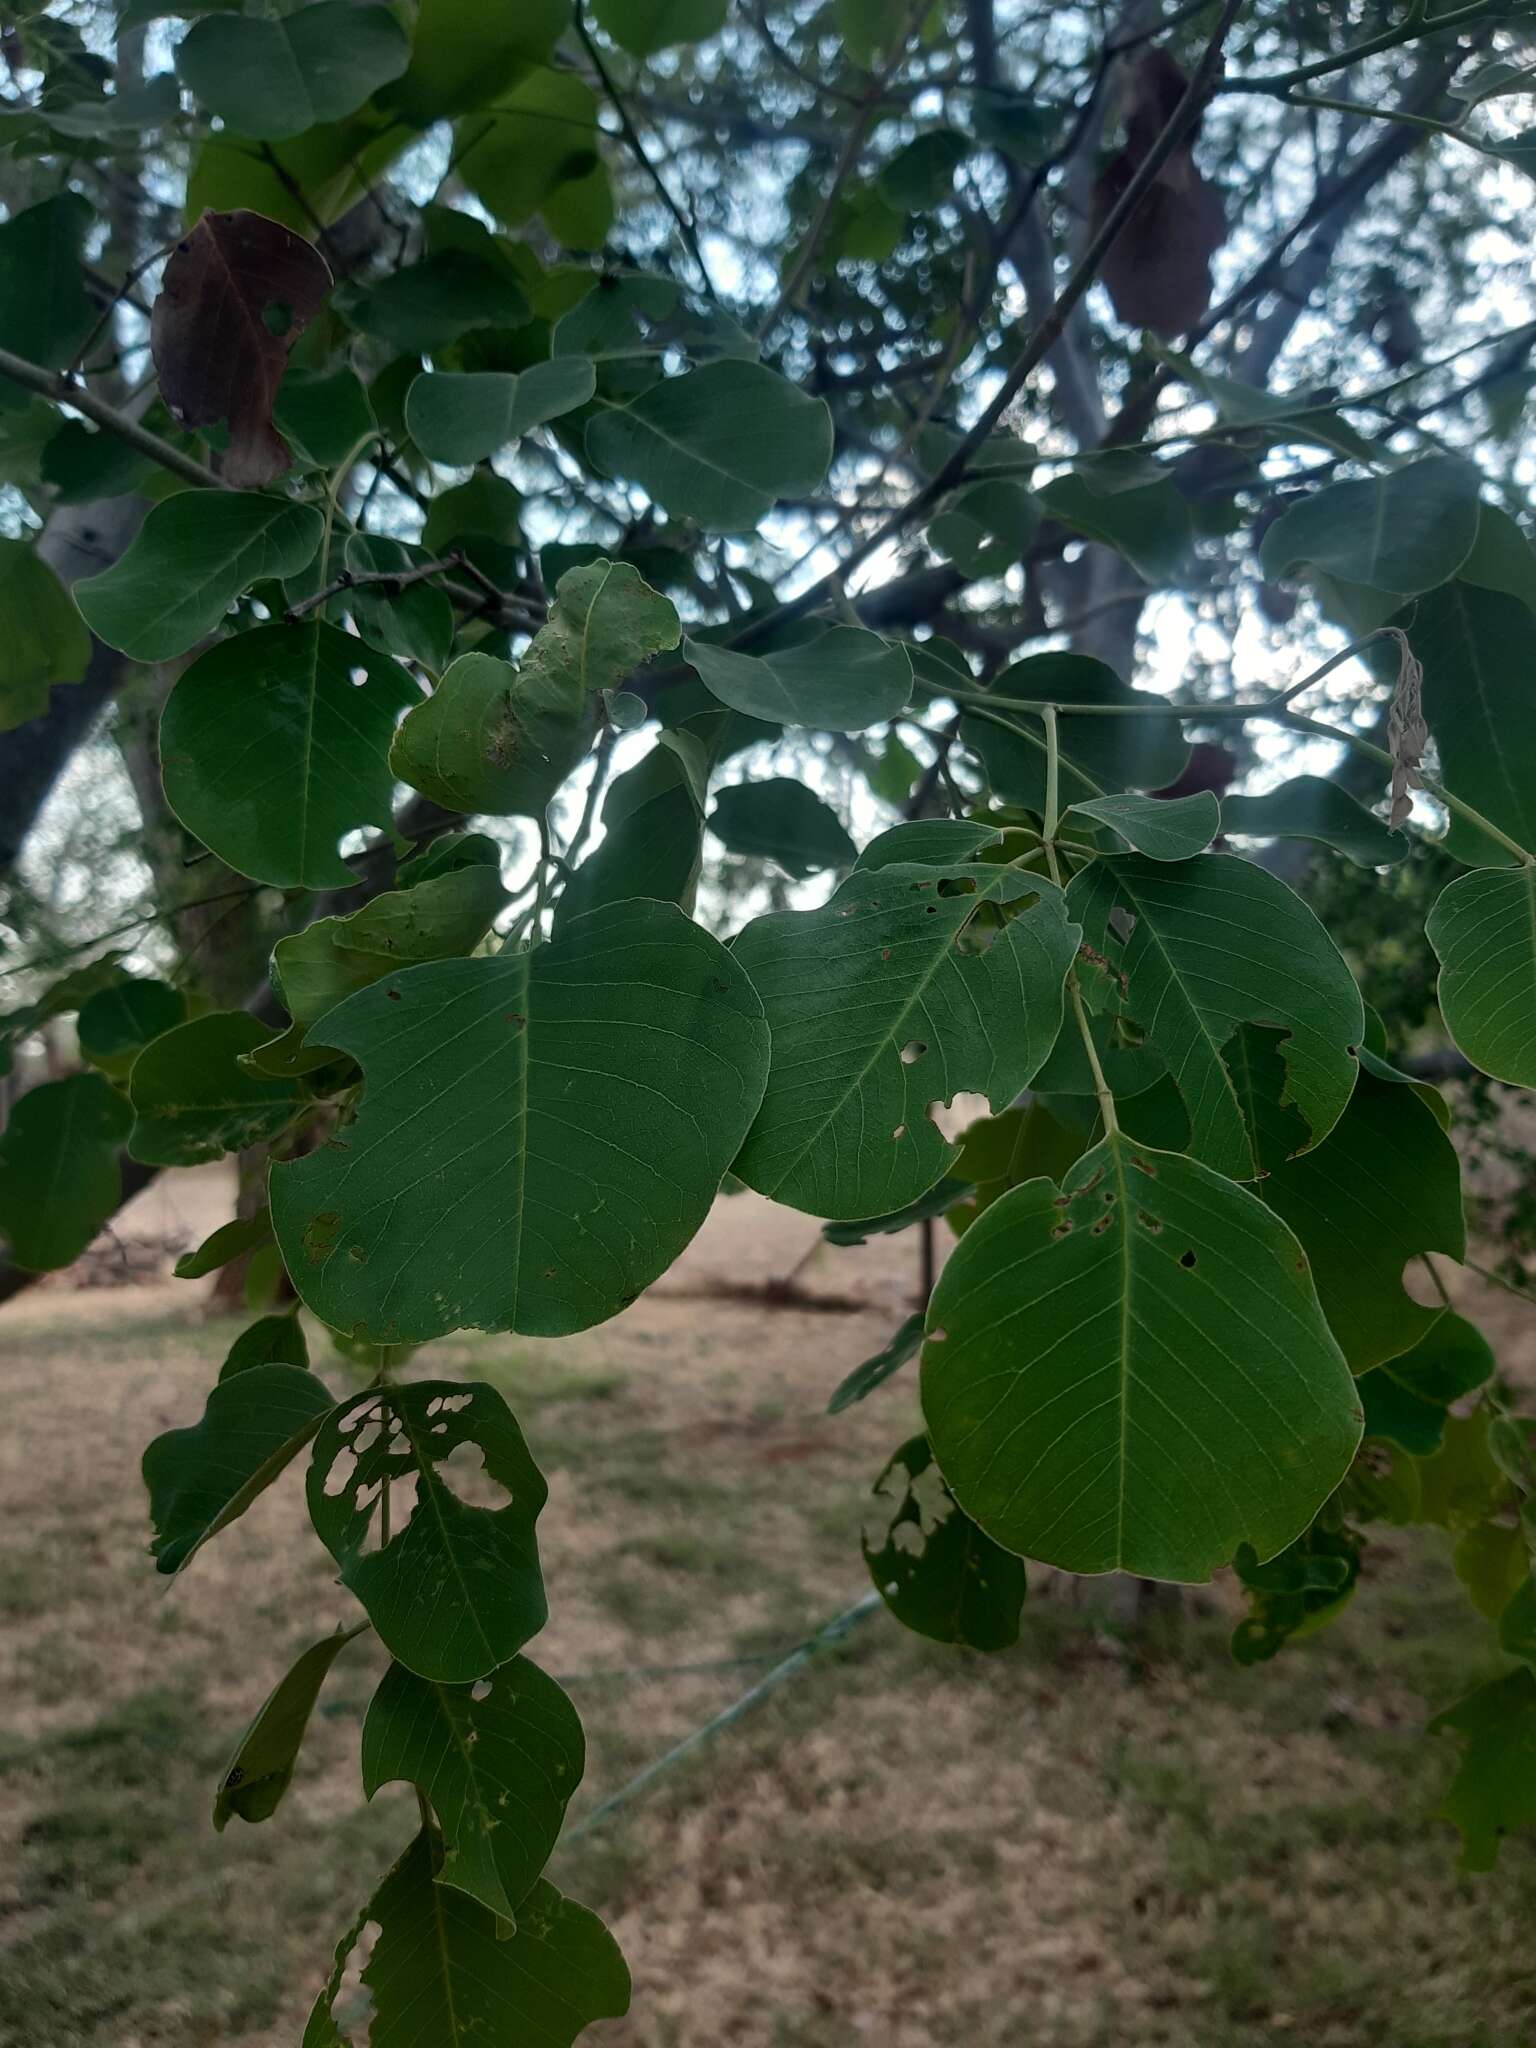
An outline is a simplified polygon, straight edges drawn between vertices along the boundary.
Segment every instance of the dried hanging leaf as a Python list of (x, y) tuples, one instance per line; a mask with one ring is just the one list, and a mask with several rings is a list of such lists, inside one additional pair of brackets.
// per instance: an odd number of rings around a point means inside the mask
[(1389, 826), (1395, 832), (1407, 821), (1412, 809), (1412, 791), (1423, 787), (1419, 772), (1429, 735), (1422, 709), (1423, 666), (1413, 653), (1406, 635), (1397, 629), (1387, 629), (1399, 646), (1399, 673), (1389, 709), (1388, 738), (1392, 763)]
[[(1100, 273), (1119, 317), (1129, 325), (1147, 328), (1169, 341), (1192, 330), (1208, 310), (1211, 286), (1210, 263), (1227, 232), (1221, 195), (1205, 181), (1192, 157), (1197, 121), (1172, 152), (1105, 257)], [(1164, 50), (1146, 52), (1129, 72), (1125, 102), (1126, 144), (1104, 169), (1094, 187), (1090, 232), (1097, 232), (1125, 192), (1188, 86), (1184, 73)]]
[(223, 462), (224, 480), (239, 489), (268, 485), (290, 467), (290, 449), (273, 424), (273, 407), (290, 352), (331, 289), (331, 272), (320, 253), (298, 234), (255, 212), (241, 211), (205, 212), (167, 262), (162, 288), (152, 308), (151, 347), (163, 397), (179, 422), (195, 428), (226, 420), (230, 438)]

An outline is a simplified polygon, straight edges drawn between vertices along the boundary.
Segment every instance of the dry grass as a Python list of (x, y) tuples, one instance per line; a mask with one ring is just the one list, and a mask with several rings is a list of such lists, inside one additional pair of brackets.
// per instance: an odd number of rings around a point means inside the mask
[[(1451, 1831), (1429, 1819), (1452, 1757), (1421, 1734), (1425, 1713), (1497, 1667), (1487, 1631), (1464, 1610), (1441, 1545), (1394, 1536), (1371, 1549), (1369, 1586), (1338, 1628), (1255, 1673), (1226, 1660), (1231, 1604), (1223, 1588), (1127, 1629), (1042, 1576), (1019, 1650), (990, 1661), (925, 1645), (879, 1617), (624, 1815), (559, 1858), (554, 1875), (610, 1918), (636, 1975), (634, 2014), (587, 2037), (610, 2048), (1090, 2048), (1232, 2048), (1291, 2039), (1314, 2048), (1521, 2048), (1536, 2035), (1536, 1852), (1517, 1841), (1489, 1879), (1459, 1878)], [(16, 1303), (0, 1326), (8, 1397), (0, 1479), (0, 2041), (28, 2048), (293, 2043), (335, 1937), (413, 1822), (401, 1787), (363, 1806), (356, 1779), (357, 1727), (381, 1661), (363, 1640), (334, 1670), (292, 1795), (271, 1823), (212, 1835), (206, 1813), (220, 1764), (244, 1719), (292, 1654), (348, 1607), (306, 1526), (295, 1472), (169, 1589), (149, 1569), (137, 1457), (150, 1434), (193, 1417), (231, 1328), (200, 1322), (190, 1288), (159, 1287)], [(890, 1242), (818, 1260), (812, 1284), (871, 1300), (857, 1317), (701, 1298), (711, 1276), (760, 1281), (787, 1267), (810, 1234), (806, 1223), (745, 1200), (724, 1205), (675, 1282), (608, 1327), (556, 1345), (488, 1339), (439, 1346), (435, 1370), (493, 1378), (510, 1397), (552, 1484), (543, 1530), (553, 1622), (537, 1654), (571, 1686), (589, 1729), (588, 1804), (739, 1692), (757, 1667), (644, 1679), (636, 1668), (773, 1654), (859, 1594), (861, 1500), (879, 1462), (916, 1420), (910, 1375), (841, 1419), (823, 1416), (827, 1392), (901, 1314), (913, 1248)]]

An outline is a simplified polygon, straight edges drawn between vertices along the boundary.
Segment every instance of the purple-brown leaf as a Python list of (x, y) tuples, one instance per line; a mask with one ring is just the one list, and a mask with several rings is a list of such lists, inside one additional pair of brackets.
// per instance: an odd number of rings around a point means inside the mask
[[(1193, 128), (1172, 152), (1105, 257), (1100, 273), (1120, 320), (1171, 340), (1194, 329), (1208, 308), (1211, 288), (1210, 262), (1225, 237), (1224, 209), (1218, 192), (1204, 180), (1192, 156)], [(1124, 193), (1181, 98), (1187, 83), (1181, 70), (1164, 51), (1148, 52), (1133, 69), (1126, 96), (1126, 144), (1101, 173), (1093, 192), (1092, 229), (1096, 232)]]
[(206, 211), (168, 260), (161, 290), (152, 309), (151, 346), (162, 394), (173, 415), (185, 426), (200, 427), (225, 419), (230, 436), (221, 471), (229, 484), (246, 489), (268, 484), (291, 466), (290, 449), (273, 424), (273, 407), (290, 352), (331, 288), (332, 276), (322, 255), (301, 236), (258, 213)]

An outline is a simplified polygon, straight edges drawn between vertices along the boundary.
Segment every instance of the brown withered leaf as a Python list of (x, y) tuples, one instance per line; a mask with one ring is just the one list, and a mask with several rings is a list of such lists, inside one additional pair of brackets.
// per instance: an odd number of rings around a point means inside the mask
[(227, 482), (242, 489), (266, 485), (290, 468), (290, 449), (273, 424), (273, 407), (291, 349), (328, 295), (333, 279), (323, 256), (297, 233), (253, 211), (205, 212), (169, 259), (151, 317), (151, 349), (163, 397), (177, 420), (193, 428), (227, 420), (230, 440), (221, 471)]
[[(1100, 273), (1120, 320), (1171, 340), (1194, 329), (1210, 305), (1211, 259), (1225, 238), (1226, 222), (1220, 194), (1201, 175), (1191, 153), (1198, 122), (1160, 168), (1151, 186), (1107, 254)], [(1163, 50), (1147, 52), (1130, 71), (1125, 104), (1126, 144), (1104, 169), (1094, 187), (1090, 232), (1096, 232), (1121, 198), (1181, 98), (1187, 82), (1180, 68)]]
[(1388, 726), (1388, 749), (1392, 758), (1389, 829), (1398, 832), (1412, 812), (1412, 792), (1423, 787), (1420, 775), (1423, 754), (1429, 742), (1429, 732), (1422, 710), (1423, 667), (1413, 653), (1405, 632), (1389, 627), (1382, 630), (1396, 641), (1399, 655), (1399, 671), (1389, 709)]

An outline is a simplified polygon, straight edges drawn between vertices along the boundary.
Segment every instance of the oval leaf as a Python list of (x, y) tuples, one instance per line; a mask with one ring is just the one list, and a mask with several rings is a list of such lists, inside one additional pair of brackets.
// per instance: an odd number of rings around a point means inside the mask
[(683, 655), (715, 698), (733, 709), (765, 722), (852, 733), (892, 719), (905, 707), (911, 692), (911, 665), (904, 648), (856, 627), (837, 627), (809, 641), (759, 657), (689, 639), (683, 642)]
[(1307, 565), (1345, 582), (1402, 595), (1413, 595), (1445, 582), (1468, 556), (1477, 536), (1480, 480), (1476, 468), (1457, 457), (1432, 456), (1381, 476), (1340, 483), (1309, 494), (1276, 519), (1264, 534), (1258, 557), (1265, 576), (1273, 582)]
[(157, 1166), (198, 1165), (278, 1136), (304, 1100), (292, 1081), (253, 1074), (239, 1062), (269, 1036), (261, 1022), (246, 1012), (217, 1012), (197, 1017), (159, 1036), (134, 1062), (129, 1089), (135, 1120), (128, 1140), (131, 1157)]
[(1214, 793), (1204, 789), (1189, 796), (1165, 800), (1132, 794), (1079, 801), (1071, 809), (1113, 829), (1138, 852), (1156, 861), (1171, 862), (1188, 859), (1208, 848), (1221, 826), (1221, 811)]
[(222, 1776), (213, 1809), (213, 1828), (221, 1833), (232, 1815), (254, 1824), (271, 1817), (287, 1791), (310, 1718), (323, 1682), (340, 1651), (368, 1626), (364, 1622), (349, 1630), (339, 1630), (308, 1647), (272, 1692), (246, 1730)]
[(1443, 1020), (1460, 1052), (1485, 1074), (1517, 1086), (1536, 1087), (1536, 867), (1522, 866), (1510, 869), (1474, 871), (1457, 879), (1441, 894), (1427, 920), (1426, 933), (1440, 963), (1439, 1000)]
[(589, 402), (595, 390), (595, 371), (590, 360), (572, 356), (536, 363), (521, 373), (430, 373), (417, 378), (406, 395), (405, 418), (410, 435), (423, 454), (433, 460), (458, 465), (475, 463), (510, 445), (533, 428)]

